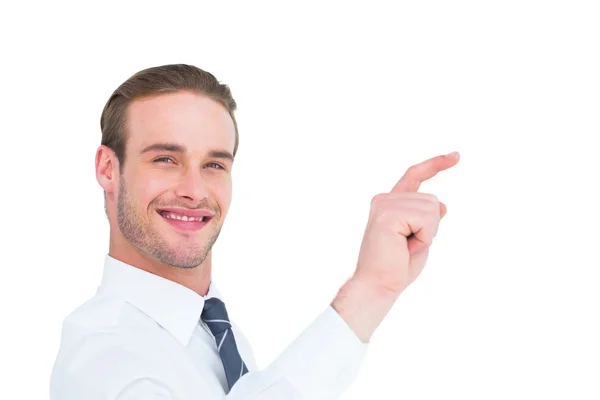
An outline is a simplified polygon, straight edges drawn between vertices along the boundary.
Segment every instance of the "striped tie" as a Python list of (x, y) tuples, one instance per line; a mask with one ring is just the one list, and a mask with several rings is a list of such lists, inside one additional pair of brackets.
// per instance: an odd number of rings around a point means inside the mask
[(225, 306), (223, 302), (217, 298), (210, 298), (205, 301), (201, 318), (207, 325), (213, 334), (217, 345), (217, 349), (222, 360), (228, 384), (230, 390), (239, 378), (247, 372), (249, 372), (238, 351)]

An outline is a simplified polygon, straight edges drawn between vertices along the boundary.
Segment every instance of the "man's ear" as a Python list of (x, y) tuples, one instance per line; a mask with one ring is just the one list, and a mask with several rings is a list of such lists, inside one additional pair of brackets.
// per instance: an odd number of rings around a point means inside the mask
[(119, 166), (117, 157), (113, 150), (102, 144), (97, 150), (95, 160), (95, 164), (96, 178), (101, 187), (103, 188), (105, 193), (113, 193), (117, 184)]

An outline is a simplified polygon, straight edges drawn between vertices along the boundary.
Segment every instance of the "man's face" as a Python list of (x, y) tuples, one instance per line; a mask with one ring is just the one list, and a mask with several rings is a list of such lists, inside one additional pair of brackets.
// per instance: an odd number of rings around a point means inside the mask
[[(124, 238), (140, 251), (166, 264), (182, 268), (192, 268), (202, 263), (210, 251), (218, 236), (231, 202), (232, 186), (231, 173), (233, 161), (219, 156), (217, 152), (233, 153), (235, 141), (235, 128), (230, 115), (222, 105), (206, 97), (186, 92), (180, 92), (136, 101), (129, 105), (127, 113), (127, 140), (124, 170), (120, 178), (117, 196), (117, 218), (118, 226)], [(204, 222), (180, 216), (206, 209), (213, 217)]]

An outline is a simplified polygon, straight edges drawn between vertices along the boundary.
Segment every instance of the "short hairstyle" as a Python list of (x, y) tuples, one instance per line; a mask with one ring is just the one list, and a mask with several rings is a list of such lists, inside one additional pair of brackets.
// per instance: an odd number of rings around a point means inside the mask
[(235, 143), (232, 155), (236, 155), (239, 143), (239, 137), (237, 124), (234, 114), (236, 107), (236, 103), (228, 86), (219, 82), (214, 75), (195, 66), (184, 64), (170, 64), (146, 69), (136, 73), (124, 82), (114, 91), (105, 105), (101, 117), (100, 123), (102, 135), (101, 144), (105, 145), (114, 151), (122, 170), (125, 160), (125, 152), (127, 140), (126, 126), (127, 128), (126, 113), (127, 107), (135, 100), (162, 94), (184, 91), (188, 91), (204, 95), (222, 104), (229, 113), (233, 121), (235, 129)]
[[(239, 143), (239, 137), (237, 124), (234, 114), (237, 106), (228, 85), (220, 83), (213, 74), (194, 66), (185, 64), (170, 64), (166, 65), (153, 67), (137, 72), (120, 85), (112, 94), (105, 105), (101, 116), (100, 123), (102, 135), (101, 143), (114, 151), (119, 162), (119, 171), (122, 172), (125, 160), (127, 137), (127, 129), (126, 112), (129, 105), (136, 100), (157, 95), (185, 91), (196, 93), (206, 96), (218, 102), (225, 107), (232, 119), (235, 130), (235, 143), (233, 153), (235, 158)], [(106, 193), (104, 193), (105, 212), (108, 216)]]

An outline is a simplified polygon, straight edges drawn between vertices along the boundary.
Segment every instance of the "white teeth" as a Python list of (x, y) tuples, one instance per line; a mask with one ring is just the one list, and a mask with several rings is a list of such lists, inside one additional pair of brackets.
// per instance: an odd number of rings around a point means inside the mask
[(198, 222), (204, 221), (204, 217), (193, 217), (183, 216), (178, 214), (168, 213), (162, 213), (163, 217), (171, 219), (174, 219), (186, 221), (200, 221)]

